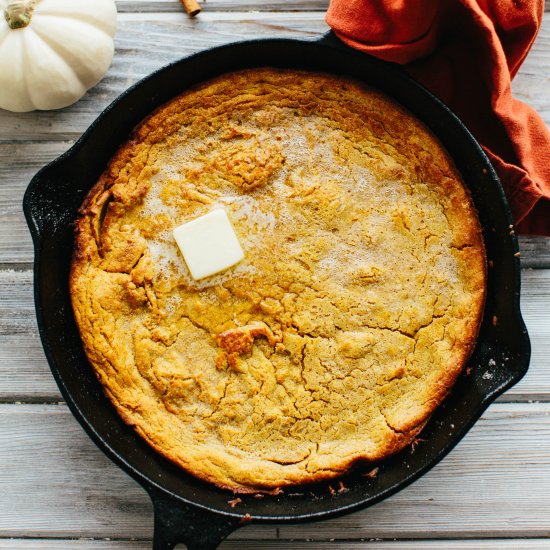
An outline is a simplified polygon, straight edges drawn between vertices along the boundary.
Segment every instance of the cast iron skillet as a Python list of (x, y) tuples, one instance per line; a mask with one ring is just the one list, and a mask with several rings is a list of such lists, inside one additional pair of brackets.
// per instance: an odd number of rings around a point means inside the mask
[[(440, 461), (460, 440), (488, 406), (500, 394), (520, 380), (527, 370), (531, 345), (519, 310), (520, 274), (517, 239), (514, 235), (510, 211), (494, 169), (470, 133), (449, 109), (396, 67), (345, 47), (330, 34), (317, 41), (276, 39), (256, 40), (222, 46), (188, 57), (157, 71), (121, 95), (99, 117), (71, 149), (39, 172), (31, 181), (24, 198), (24, 211), (33, 237), (35, 249), (35, 299), (38, 324), (46, 356), (62, 394), (76, 418), (99, 447), (148, 491), (155, 507), (154, 550), (171, 550), (177, 542), (185, 542), (190, 550), (212, 550), (231, 532), (246, 522), (295, 522), (324, 519), (367, 507), (406, 486)], [(103, 392), (85, 356), (70, 306), (68, 279), (73, 240), (73, 224), (79, 206), (113, 154), (138, 122), (160, 105), (192, 85), (229, 71), (264, 66), (308, 69), (351, 76), (390, 95), (426, 123), (448, 149), (471, 192), (482, 223), (489, 262), (488, 295), (480, 335), (466, 372), (460, 377), (453, 391), (429, 422), (414, 453), (409, 449), (382, 464), (377, 476), (371, 479), (357, 471), (340, 478), (348, 491), (331, 491), (327, 483), (310, 487), (294, 488), (278, 496), (242, 497), (242, 503), (233, 508), (228, 502), (232, 495), (189, 476), (156, 453), (121, 420)]]

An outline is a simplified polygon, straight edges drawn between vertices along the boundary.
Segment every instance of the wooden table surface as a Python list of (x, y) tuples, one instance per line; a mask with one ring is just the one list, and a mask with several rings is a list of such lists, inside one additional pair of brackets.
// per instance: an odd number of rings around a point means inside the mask
[[(0, 111), (0, 550), (33, 549), (124, 550), (151, 548), (152, 508), (145, 491), (107, 459), (87, 437), (64, 404), (48, 368), (37, 333), (32, 293), (32, 247), (20, 206), (26, 186), (37, 170), (69, 148), (106, 105), (127, 87), (167, 62), (211, 46), (254, 37), (317, 37), (328, 28), (324, 22), (325, 0), (209, 0), (198, 18), (191, 20), (183, 13), (177, 0), (118, 0), (119, 22), (114, 62), (105, 79), (74, 106), (61, 111), (16, 114)], [(550, 549), (550, 238), (521, 238), (522, 308), (533, 346), (531, 367), (525, 379), (498, 400), (450, 455), (417, 482), (376, 506), (341, 518), (315, 524), (272, 526), (250, 525), (234, 533), (220, 548), (235, 549), (324, 549), (365, 548), (394, 550), (431, 549)], [(533, 105), (550, 124), (550, 14), (548, 10), (536, 43), (514, 83), (515, 96)]]

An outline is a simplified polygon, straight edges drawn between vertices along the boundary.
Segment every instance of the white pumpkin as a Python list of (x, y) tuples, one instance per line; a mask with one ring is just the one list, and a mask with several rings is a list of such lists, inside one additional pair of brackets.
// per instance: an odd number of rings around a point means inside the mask
[(114, 0), (0, 0), (0, 46), (0, 108), (18, 112), (57, 109), (73, 104), (103, 77), (110, 65), (113, 56), (117, 14)]

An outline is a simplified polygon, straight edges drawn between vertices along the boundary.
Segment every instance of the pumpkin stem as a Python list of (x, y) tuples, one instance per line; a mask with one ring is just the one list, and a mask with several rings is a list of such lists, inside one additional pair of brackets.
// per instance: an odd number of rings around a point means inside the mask
[(8, 24), (11, 29), (18, 29), (26, 27), (30, 22), (35, 6), (36, 0), (9, 0), (7, 6), (4, 10), (4, 16)]

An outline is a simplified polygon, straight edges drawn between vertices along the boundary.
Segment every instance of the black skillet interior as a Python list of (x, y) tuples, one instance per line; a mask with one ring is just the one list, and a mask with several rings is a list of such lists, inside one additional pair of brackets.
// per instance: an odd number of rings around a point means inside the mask
[[(315, 42), (276, 39), (244, 42), (213, 49), (169, 65), (132, 87), (107, 108), (71, 150), (39, 172), (32, 180), (25, 195), (24, 210), (35, 242), (35, 299), (40, 333), (50, 366), (63, 395), (78, 420), (100, 448), (147, 489), (155, 502), (155, 549), (172, 548), (175, 542), (186, 541), (189, 548), (215, 548), (220, 540), (244, 521), (300, 521), (320, 519), (365, 507), (399, 490), (434, 465), (457, 443), (495, 397), (518, 381), (527, 370), (530, 353), (529, 339), (519, 309), (519, 265), (517, 241), (513, 233), (510, 212), (496, 176), (485, 155), (460, 121), (441, 103), (394, 66), (344, 47), (330, 36)], [(333, 494), (327, 484), (293, 490), (260, 499), (245, 496), (237, 507), (230, 507), (231, 494), (192, 478), (158, 455), (120, 419), (104, 395), (84, 355), (69, 300), (68, 277), (73, 241), (73, 225), (77, 209), (119, 145), (125, 140), (134, 126), (154, 109), (192, 85), (222, 73), (258, 66), (301, 68), (351, 76), (387, 93), (425, 122), (449, 150), (470, 189), (481, 219), (490, 264), (487, 301), (481, 332), (467, 371), (429, 422), (414, 453), (407, 451), (383, 463), (376, 478), (365, 477), (358, 471), (341, 478), (347, 490)]]

